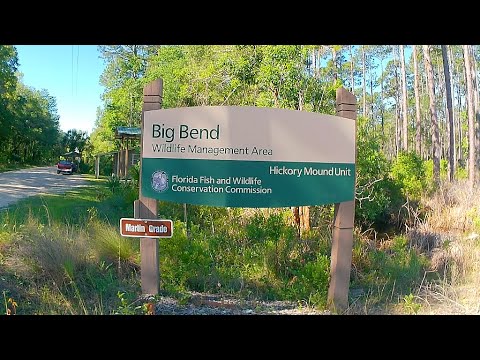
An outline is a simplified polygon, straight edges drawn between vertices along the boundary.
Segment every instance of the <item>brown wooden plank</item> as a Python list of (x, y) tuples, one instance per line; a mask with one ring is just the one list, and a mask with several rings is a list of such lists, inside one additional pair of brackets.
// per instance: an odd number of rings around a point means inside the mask
[(331, 309), (340, 312), (348, 307), (348, 298), (350, 277), (353, 242), (353, 229), (349, 228), (343, 229), (337, 227), (333, 227), (331, 262), (331, 277), (328, 295), (328, 301)]
[[(158, 247), (158, 240), (154, 238), (140, 238), (140, 244), (141, 266), (141, 280), (142, 294), (156, 295), (159, 291), (160, 277)], [(141, 129), (142, 127), (141, 150), (140, 154), (142, 159), (143, 150), (142, 146), (143, 142), (144, 127), (143, 116), (145, 111), (156, 110), (161, 109), (161, 104), (163, 89), (163, 83), (162, 79), (158, 79), (144, 86), (144, 100), (142, 110)], [(139, 194), (139, 202), (134, 205), (135, 213), (139, 218), (150, 219), (156, 219), (158, 212), (158, 203), (156, 199), (148, 198), (143, 196), (141, 185), (142, 174), (140, 169), (140, 174), (139, 185), (140, 189)]]
[[(328, 294), (328, 302), (331, 309), (335, 311), (342, 311), (348, 307), (348, 299), (353, 243), (353, 233), (355, 204), (354, 200), (335, 204), (334, 219), (332, 235), (331, 269), (330, 271), (331, 277)], [(345, 117), (356, 121), (356, 99), (354, 95), (342, 87), (338, 89), (336, 94), (337, 112), (337, 116)]]
[(345, 202), (337, 203), (336, 202), (334, 212), (334, 221), (333, 226), (340, 228), (348, 228), (352, 229), (354, 224), (354, 216), (355, 206), (354, 201), (349, 201)]

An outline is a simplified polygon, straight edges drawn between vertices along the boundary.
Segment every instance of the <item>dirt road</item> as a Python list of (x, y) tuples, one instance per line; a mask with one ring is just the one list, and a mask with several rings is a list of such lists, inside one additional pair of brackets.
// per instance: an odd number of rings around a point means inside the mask
[(0, 173), (0, 209), (5, 207), (23, 198), (35, 195), (50, 193), (62, 193), (69, 190), (86, 185), (87, 183), (82, 176), (78, 174), (70, 175), (66, 175), (56, 174), (56, 167), (35, 167), (37, 168), (24, 169), (10, 172)]

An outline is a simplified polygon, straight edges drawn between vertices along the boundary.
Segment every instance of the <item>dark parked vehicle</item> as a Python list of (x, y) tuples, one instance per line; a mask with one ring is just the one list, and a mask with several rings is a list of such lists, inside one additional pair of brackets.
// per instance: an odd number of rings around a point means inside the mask
[(72, 174), (73, 172), (77, 172), (78, 166), (74, 162), (66, 160), (60, 160), (57, 164), (57, 174), (61, 174), (59, 173), (66, 174)]

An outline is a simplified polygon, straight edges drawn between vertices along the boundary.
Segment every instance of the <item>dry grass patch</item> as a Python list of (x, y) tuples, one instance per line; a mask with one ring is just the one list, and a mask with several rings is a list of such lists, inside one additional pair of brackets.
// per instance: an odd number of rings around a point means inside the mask
[(479, 185), (470, 190), (467, 181), (459, 181), (451, 184), (445, 182), (430, 198), (422, 200), (428, 210), (428, 215), (418, 226), (408, 234), (412, 246), (425, 253), (430, 258), (430, 266), (425, 278), (421, 285), (416, 292), (416, 296), (421, 300), (423, 307), (422, 313), (441, 314), (478, 314), (480, 310), (480, 249), (480, 192)]

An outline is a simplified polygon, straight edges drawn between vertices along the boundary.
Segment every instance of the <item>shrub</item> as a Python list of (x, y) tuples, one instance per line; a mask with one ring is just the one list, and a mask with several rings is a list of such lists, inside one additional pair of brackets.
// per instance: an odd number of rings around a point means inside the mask
[(464, 180), (468, 178), (468, 174), (467, 169), (463, 167), (457, 166), (455, 175), (455, 179), (460, 180)]
[(30, 265), (32, 271), (39, 275), (46, 276), (60, 286), (70, 279), (74, 279), (75, 275), (79, 268), (84, 267), (87, 261), (86, 250), (86, 244), (83, 237), (75, 233), (75, 229), (69, 225), (62, 227), (56, 225), (49, 227), (45, 227), (30, 215), (25, 225), (21, 230), (22, 239), (20, 246), (20, 253), (27, 261)]
[(194, 233), (187, 237), (186, 229), (184, 223), (177, 220), (174, 224), (174, 230), (172, 238), (160, 240), (160, 266), (162, 286), (167, 290), (176, 292), (184, 290), (190, 287), (196, 290), (214, 289), (209, 280), (212, 274), (212, 259), (209, 255), (208, 250), (208, 244), (201, 238), (201, 234), (194, 228)]
[(249, 221), (246, 226), (246, 234), (248, 238), (256, 242), (260, 241), (271, 240), (276, 241), (283, 237), (288, 237), (290, 238), (294, 236), (296, 232), (289, 219), (291, 215), (290, 211), (283, 211), (279, 213), (274, 213), (267, 216), (259, 212), (255, 214)]
[(324, 307), (326, 303), (329, 281), (330, 261), (327, 256), (319, 254), (315, 260), (307, 263), (303, 267), (296, 271), (295, 278), (291, 283), (291, 287), (287, 288), (288, 298), (298, 300), (302, 299), (307, 301), (309, 305), (320, 307)]
[[(434, 160), (430, 159), (425, 161), (424, 162), (424, 166), (426, 179), (428, 188), (427, 188), (429, 192), (436, 189), (433, 189), (433, 161)], [(448, 161), (445, 159), (441, 159), (440, 162), (440, 179), (443, 180), (447, 179)]]
[(117, 226), (112, 226), (94, 218), (89, 221), (88, 226), (90, 244), (99, 261), (105, 261), (109, 263), (116, 263), (120, 268), (122, 263), (134, 266), (138, 263), (138, 259), (139, 243), (138, 239), (128, 238), (120, 236)]
[(127, 206), (133, 206), (133, 202), (138, 199), (139, 199), (139, 189), (138, 184), (133, 181), (122, 181), (120, 185), (120, 192)]
[(138, 163), (130, 167), (128, 171), (133, 183), (138, 185), (140, 176), (140, 163)]
[(412, 200), (420, 200), (420, 198), (427, 185), (425, 177), (425, 168), (421, 158), (413, 152), (407, 153), (400, 153), (393, 164), (391, 171), (391, 175), (393, 179), (400, 187), (403, 195)]
[(100, 156), (99, 171), (100, 175), (104, 175), (109, 176), (113, 173), (113, 161), (111, 156)]
[(390, 164), (381, 151), (380, 146), (379, 138), (371, 135), (367, 131), (366, 123), (368, 119), (361, 117), (358, 120), (357, 164), (356, 166), (357, 180), (355, 216), (357, 224), (363, 228), (372, 226), (377, 227), (383, 227), (390, 221), (391, 215), (403, 202), (402, 195), (399, 186), (388, 177)]
[(90, 164), (86, 162), (81, 161), (79, 165), (79, 172), (83, 174), (92, 173), (93, 171), (93, 166)]
[(113, 175), (108, 178), (107, 185), (108, 189), (113, 193), (114, 193), (119, 189), (120, 185), (120, 180), (118, 176)]

